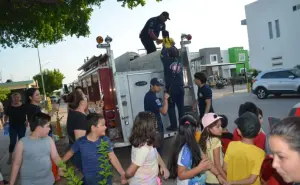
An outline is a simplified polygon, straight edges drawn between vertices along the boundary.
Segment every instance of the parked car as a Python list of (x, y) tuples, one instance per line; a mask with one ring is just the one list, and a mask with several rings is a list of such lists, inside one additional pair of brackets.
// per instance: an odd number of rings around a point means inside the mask
[(283, 94), (300, 94), (300, 70), (295, 68), (291, 68), (293, 69), (276, 69), (264, 71), (258, 74), (258, 76), (254, 79), (253, 80), (252, 92), (260, 99), (264, 99), (268, 97), (268, 95), (272, 94), (276, 96), (279, 96)]

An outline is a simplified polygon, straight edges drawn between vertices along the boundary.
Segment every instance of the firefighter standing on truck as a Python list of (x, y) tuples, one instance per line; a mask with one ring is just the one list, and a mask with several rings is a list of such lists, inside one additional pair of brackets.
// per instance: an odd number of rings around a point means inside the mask
[(156, 93), (158, 93), (161, 91), (161, 87), (164, 86), (162, 82), (161, 82), (156, 78), (152, 78), (150, 82), (150, 90), (145, 94), (144, 101), (144, 110), (147, 111), (151, 112), (155, 114), (157, 120), (157, 124), (158, 130), (160, 134), (160, 143), (157, 149), (160, 155), (162, 154), (162, 150), (164, 135), (164, 129), (163, 124), (160, 113), (164, 115), (167, 114), (168, 110), (168, 102), (169, 94), (165, 93), (164, 96), (163, 105), (159, 98), (157, 98)]
[(156, 42), (156, 44), (160, 44), (164, 41), (161, 41), (163, 40), (158, 38), (161, 31), (164, 31), (166, 28), (165, 22), (168, 20), (170, 20), (168, 12), (162, 12), (160, 16), (150, 18), (146, 23), (139, 36), (144, 47), (148, 54), (152, 53), (156, 51), (156, 47), (154, 43), (155, 40)]

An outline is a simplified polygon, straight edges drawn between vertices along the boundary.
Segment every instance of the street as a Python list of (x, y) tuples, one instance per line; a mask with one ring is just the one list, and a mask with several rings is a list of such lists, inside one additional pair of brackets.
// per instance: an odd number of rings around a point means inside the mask
[[(280, 118), (288, 115), (289, 112), (292, 106), (299, 102), (299, 96), (289, 96), (277, 98), (270, 97), (269, 99), (263, 100), (259, 100), (255, 95), (247, 93), (237, 93), (219, 98), (213, 100), (213, 105), (216, 112), (217, 113), (225, 114), (228, 118), (229, 122), (228, 128), (231, 132), (235, 128), (234, 121), (237, 117), (239, 105), (247, 101), (251, 101), (255, 103), (259, 107), (263, 110), (264, 115), (264, 119), (263, 130), (267, 133), (269, 133), (269, 127), (267, 118), (271, 116)], [(3, 175), (8, 178), (9, 174), (9, 170), (5, 170), (7, 167), (6, 163), (7, 159), (7, 155), (2, 155), (8, 151), (8, 137), (3, 135), (3, 129), (0, 132), (0, 157), (3, 156), (1, 160), (1, 166)], [(130, 147), (123, 148), (118, 148), (114, 150), (121, 163), (124, 169), (128, 167), (130, 163)], [(163, 159), (167, 164), (170, 153), (172, 150), (172, 142), (174, 141), (174, 137), (165, 140), (164, 147)], [(163, 183), (169, 185), (174, 184), (174, 181), (169, 180)], [(116, 172), (115, 177), (119, 178)]]

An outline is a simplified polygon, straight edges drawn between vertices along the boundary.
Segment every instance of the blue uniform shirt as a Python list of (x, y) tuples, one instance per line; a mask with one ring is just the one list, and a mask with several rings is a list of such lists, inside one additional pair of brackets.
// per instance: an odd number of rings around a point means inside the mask
[(154, 113), (156, 117), (158, 125), (162, 123), (162, 121), (159, 109), (163, 106), (160, 100), (159, 100), (154, 92), (150, 90), (150, 91), (147, 92), (144, 98), (144, 110), (147, 111)]
[[(172, 83), (172, 87), (180, 87), (184, 86), (183, 75), (183, 66), (179, 59), (176, 58), (174, 59), (163, 56), (165, 53), (165, 51), (163, 49), (162, 52), (161, 58), (164, 68), (164, 74), (166, 86), (166, 89), (170, 90), (169, 89), (169, 88)], [(175, 79), (174, 77), (175, 75)]]
[(143, 38), (151, 38), (152, 41), (152, 39), (149, 34), (149, 29), (152, 29), (154, 33), (158, 38), (159, 36), (161, 31), (164, 31), (166, 28), (166, 26), (164, 22), (160, 21), (159, 16), (158, 17), (154, 17), (149, 19), (146, 23), (144, 27), (141, 32), (140, 37)]
[(211, 101), (211, 106), (209, 112), (214, 112), (212, 105), (212, 92), (209, 86), (207, 85), (202, 86), (204, 87), (198, 87), (198, 93), (197, 91), (198, 101), (200, 116), (202, 117), (204, 115), (206, 107), (206, 103), (205, 100), (210, 99)]

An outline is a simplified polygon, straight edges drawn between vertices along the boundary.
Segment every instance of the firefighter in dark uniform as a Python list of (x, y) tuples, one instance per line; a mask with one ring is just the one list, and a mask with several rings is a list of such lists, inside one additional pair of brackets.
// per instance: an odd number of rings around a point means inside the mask
[(164, 70), (164, 74), (166, 85), (165, 84), (166, 91), (170, 94), (168, 112), (170, 123), (171, 125), (165, 130), (172, 131), (177, 131), (178, 126), (177, 121), (176, 113), (175, 109), (175, 105), (177, 106), (178, 114), (179, 117), (178, 120), (184, 115), (184, 90), (183, 71), (183, 67), (181, 58), (177, 49), (174, 45), (173, 47), (174, 51), (171, 56), (167, 48), (163, 48), (161, 52), (161, 60), (163, 64)]
[(163, 87), (163, 83), (161, 82), (156, 78), (152, 78), (150, 82), (150, 89), (146, 94), (144, 98), (144, 110), (147, 111), (151, 112), (155, 114), (157, 120), (157, 124), (161, 139), (159, 148), (157, 148), (158, 151), (161, 155), (164, 135), (164, 129), (162, 120), (160, 114), (164, 114), (163, 115), (167, 114), (168, 110), (168, 100), (169, 96), (166, 92), (164, 95), (164, 97), (163, 104), (159, 98), (157, 98), (156, 93), (159, 93), (161, 90), (162, 85)]
[(166, 28), (165, 22), (168, 20), (170, 20), (168, 12), (162, 12), (161, 15), (151, 18), (147, 21), (145, 25), (140, 34), (140, 38), (143, 45), (148, 54), (152, 53), (156, 51), (156, 47), (154, 43), (155, 40), (157, 45), (162, 43), (162, 40), (158, 38), (160, 34), (160, 32), (165, 30)]

